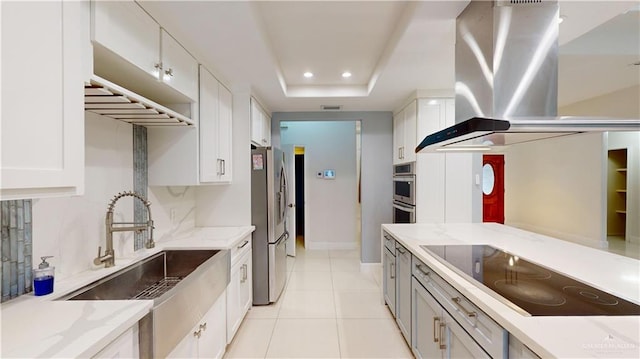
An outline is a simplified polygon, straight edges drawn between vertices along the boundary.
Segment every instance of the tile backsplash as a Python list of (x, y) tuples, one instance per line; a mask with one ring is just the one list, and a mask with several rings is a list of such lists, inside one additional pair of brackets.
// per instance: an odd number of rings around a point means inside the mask
[(1, 245), (0, 282), (1, 286), (0, 290), (2, 302), (18, 296), (32, 291), (32, 247), (31, 200), (13, 200), (11, 201), (1, 201)]
[[(137, 193), (148, 199), (147, 189), (148, 185), (147, 145), (147, 130), (145, 126), (133, 125), (133, 190)], [(134, 222), (139, 223), (147, 222), (147, 212), (144, 204), (137, 199), (134, 203)], [(134, 233), (134, 250), (142, 249), (149, 237), (148, 231)]]

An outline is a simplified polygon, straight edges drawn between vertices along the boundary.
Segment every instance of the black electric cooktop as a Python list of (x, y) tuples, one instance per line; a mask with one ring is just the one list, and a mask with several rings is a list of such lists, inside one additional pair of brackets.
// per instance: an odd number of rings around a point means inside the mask
[(516, 255), (487, 245), (423, 245), (422, 248), (434, 255), (446, 265), (478, 282), (533, 316), (607, 316), (640, 315), (640, 306), (615, 296), (531, 262)]

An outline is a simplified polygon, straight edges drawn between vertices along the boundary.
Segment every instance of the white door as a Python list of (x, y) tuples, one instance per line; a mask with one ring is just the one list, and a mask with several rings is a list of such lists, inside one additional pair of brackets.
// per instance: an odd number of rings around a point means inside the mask
[(286, 248), (287, 255), (295, 257), (296, 253), (296, 206), (295, 201), (296, 197), (295, 170), (295, 145), (282, 145), (285, 158), (285, 170), (288, 177), (288, 196), (286, 205), (289, 207), (287, 213), (285, 227), (289, 234), (289, 237)]

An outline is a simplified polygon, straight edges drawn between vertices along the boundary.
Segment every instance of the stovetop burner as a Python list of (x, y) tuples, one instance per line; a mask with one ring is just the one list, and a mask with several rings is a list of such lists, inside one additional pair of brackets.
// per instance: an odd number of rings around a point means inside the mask
[(451, 268), (477, 282), (483, 287), (493, 291), (512, 304), (534, 316), (573, 316), (596, 315), (614, 316), (629, 315), (640, 315), (640, 306), (636, 304), (607, 293), (515, 255), (487, 245), (459, 245), (437, 246), (422, 245), (421, 247)]
[(589, 288), (574, 286), (567, 286), (563, 287), (564, 291), (573, 295), (577, 295), (581, 297), (581, 299), (590, 303), (601, 305), (613, 306), (618, 305), (619, 301), (613, 296), (609, 294), (600, 291), (594, 292), (593, 288)]

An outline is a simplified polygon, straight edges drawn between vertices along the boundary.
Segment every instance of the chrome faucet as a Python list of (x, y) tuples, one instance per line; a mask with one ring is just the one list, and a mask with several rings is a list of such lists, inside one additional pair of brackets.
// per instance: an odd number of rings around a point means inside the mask
[[(109, 203), (105, 221), (106, 227), (106, 247), (105, 254), (101, 256), (101, 246), (99, 246), (98, 255), (94, 260), (94, 264), (97, 265), (104, 263), (106, 268), (114, 266), (115, 262), (115, 255), (113, 247), (113, 232), (136, 231), (134, 232), (140, 233), (145, 230), (149, 230), (149, 238), (145, 245), (146, 248), (152, 248), (156, 245), (153, 239), (153, 231), (154, 227), (150, 207), (151, 203), (139, 194), (132, 191), (118, 193)], [(127, 222), (113, 222), (113, 215), (116, 202), (121, 198), (126, 196), (130, 196), (139, 199), (145, 205), (148, 215), (148, 221), (143, 223)]]

